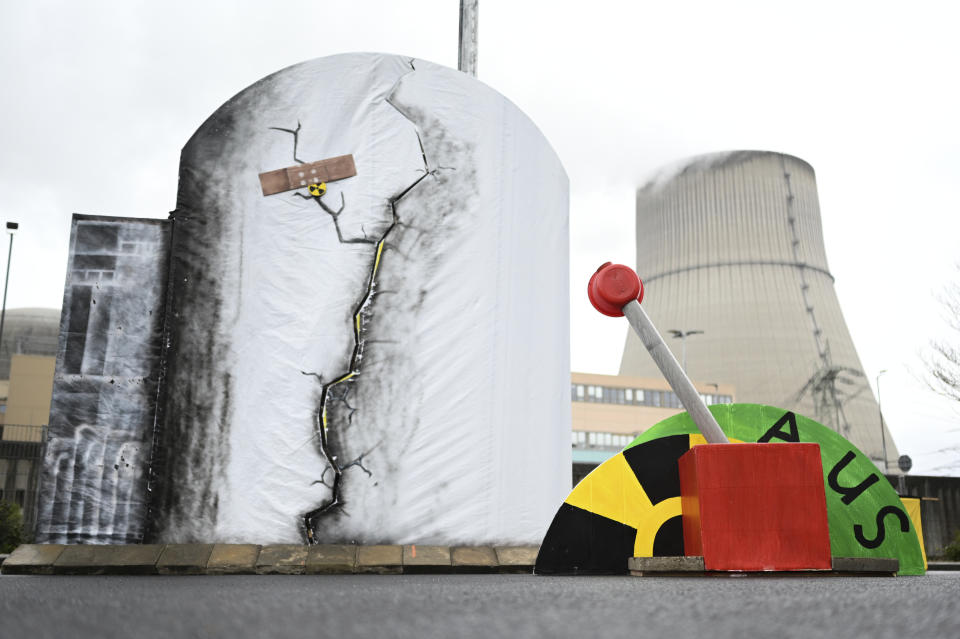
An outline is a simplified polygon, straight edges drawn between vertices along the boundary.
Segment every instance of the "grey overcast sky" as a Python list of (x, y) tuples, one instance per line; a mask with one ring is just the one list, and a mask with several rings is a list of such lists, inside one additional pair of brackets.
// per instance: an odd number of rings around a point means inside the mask
[[(571, 185), (571, 351), (574, 370), (616, 374), (627, 326), (593, 312), (583, 293), (588, 276), (605, 260), (634, 263), (634, 189), (661, 166), (692, 155), (734, 149), (770, 149), (800, 156), (816, 168), (827, 253), (843, 310), (871, 385), (882, 368), (882, 406), (901, 452), (913, 456), (916, 473), (960, 473), (960, 450), (936, 452), (960, 444), (960, 411), (923, 389), (919, 356), (932, 338), (949, 336), (935, 297), (949, 281), (960, 280), (960, 158), (959, 5), (954, 2), (752, 2), (480, 0), (479, 78), (509, 98), (537, 122), (564, 162)], [(456, 68), (459, 0), (246, 1), (0, 1), (0, 218), (22, 223), (15, 242), (7, 307), (60, 307), (71, 213), (163, 218), (175, 206), (179, 150), (202, 121), (231, 96), (270, 72), (307, 59), (354, 50), (406, 54)]]

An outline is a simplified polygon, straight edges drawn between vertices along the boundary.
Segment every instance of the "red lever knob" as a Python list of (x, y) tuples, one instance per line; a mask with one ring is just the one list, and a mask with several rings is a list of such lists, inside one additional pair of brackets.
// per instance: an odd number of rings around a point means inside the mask
[(628, 266), (607, 262), (599, 267), (588, 282), (588, 296), (593, 306), (601, 313), (613, 317), (620, 317), (624, 315), (622, 307), (634, 299), (641, 303), (644, 292), (643, 284), (635, 272)]

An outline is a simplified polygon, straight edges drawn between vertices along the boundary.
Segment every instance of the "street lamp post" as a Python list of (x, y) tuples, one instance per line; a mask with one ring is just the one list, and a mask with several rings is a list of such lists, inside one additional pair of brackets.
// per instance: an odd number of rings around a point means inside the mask
[(888, 469), (886, 444), (885, 441), (885, 432), (882, 411), (880, 388), (880, 377), (888, 371), (885, 369), (879, 372), (876, 377), (877, 393), (879, 418), (880, 418), (881, 437), (883, 462), (883, 472), (886, 473)]
[(684, 372), (686, 372), (686, 338), (691, 335), (704, 334), (704, 330), (694, 330), (686, 331), (675, 329), (671, 329), (667, 331), (675, 338), (681, 339), (682, 348), (681, 349), (682, 353), (681, 360), (681, 366)]
[(9, 245), (7, 266), (2, 305), (0, 309), (0, 352), (2, 352), (2, 341), (5, 318), (5, 311), (10, 270), (10, 265), (12, 254), (13, 235), (17, 232), (19, 226), (17, 222), (7, 222), (6, 225), (7, 232), (10, 236)]
[(478, 37), (478, 0), (461, 0), (460, 7), (459, 47), (458, 64), (458, 70), (473, 76), (477, 77)]

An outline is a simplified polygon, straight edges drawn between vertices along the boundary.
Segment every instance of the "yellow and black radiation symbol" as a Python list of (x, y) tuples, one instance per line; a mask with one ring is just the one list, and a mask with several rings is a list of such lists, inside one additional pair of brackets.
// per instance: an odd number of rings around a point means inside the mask
[(541, 574), (618, 574), (626, 572), (626, 558), (634, 556), (684, 556), (678, 459), (693, 446), (706, 442), (702, 436), (684, 434), (659, 438), (626, 449), (601, 464), (573, 489), (559, 509), (542, 543), (535, 570)]
[(327, 186), (325, 182), (315, 184), (311, 184), (308, 186), (308, 190), (311, 196), (316, 197), (320, 197), (324, 195), (327, 190)]

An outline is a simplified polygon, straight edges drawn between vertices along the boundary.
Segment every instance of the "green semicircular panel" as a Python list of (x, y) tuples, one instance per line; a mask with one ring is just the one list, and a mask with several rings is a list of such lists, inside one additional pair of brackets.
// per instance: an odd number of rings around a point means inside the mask
[[(560, 508), (543, 541), (535, 570), (539, 573), (625, 573), (627, 557), (682, 553), (682, 534), (673, 504), (679, 497), (679, 484), (675, 470), (676, 458), (691, 446), (704, 441), (687, 412), (662, 421), (630, 443), (622, 452), (600, 465), (577, 485)], [(924, 560), (916, 530), (895, 490), (878, 471), (873, 462), (842, 436), (814, 421), (780, 408), (755, 404), (724, 404), (711, 406), (710, 410), (729, 439), (744, 442), (807, 442), (820, 444), (832, 555), (839, 557), (887, 557), (900, 559), (900, 575), (924, 575)]]
[[(894, 557), (900, 560), (900, 575), (921, 575), (925, 573), (923, 558), (917, 534), (903, 504), (893, 487), (880, 473), (872, 461), (841, 435), (810, 419), (776, 407), (754, 404), (722, 404), (711, 406), (710, 410), (727, 436), (746, 442), (756, 442), (765, 439), (773, 443), (785, 441), (812, 442), (820, 445), (824, 476), (832, 555), (846, 557)], [(662, 421), (633, 441), (626, 449), (647, 441), (677, 434), (695, 434), (699, 432), (687, 412)]]

